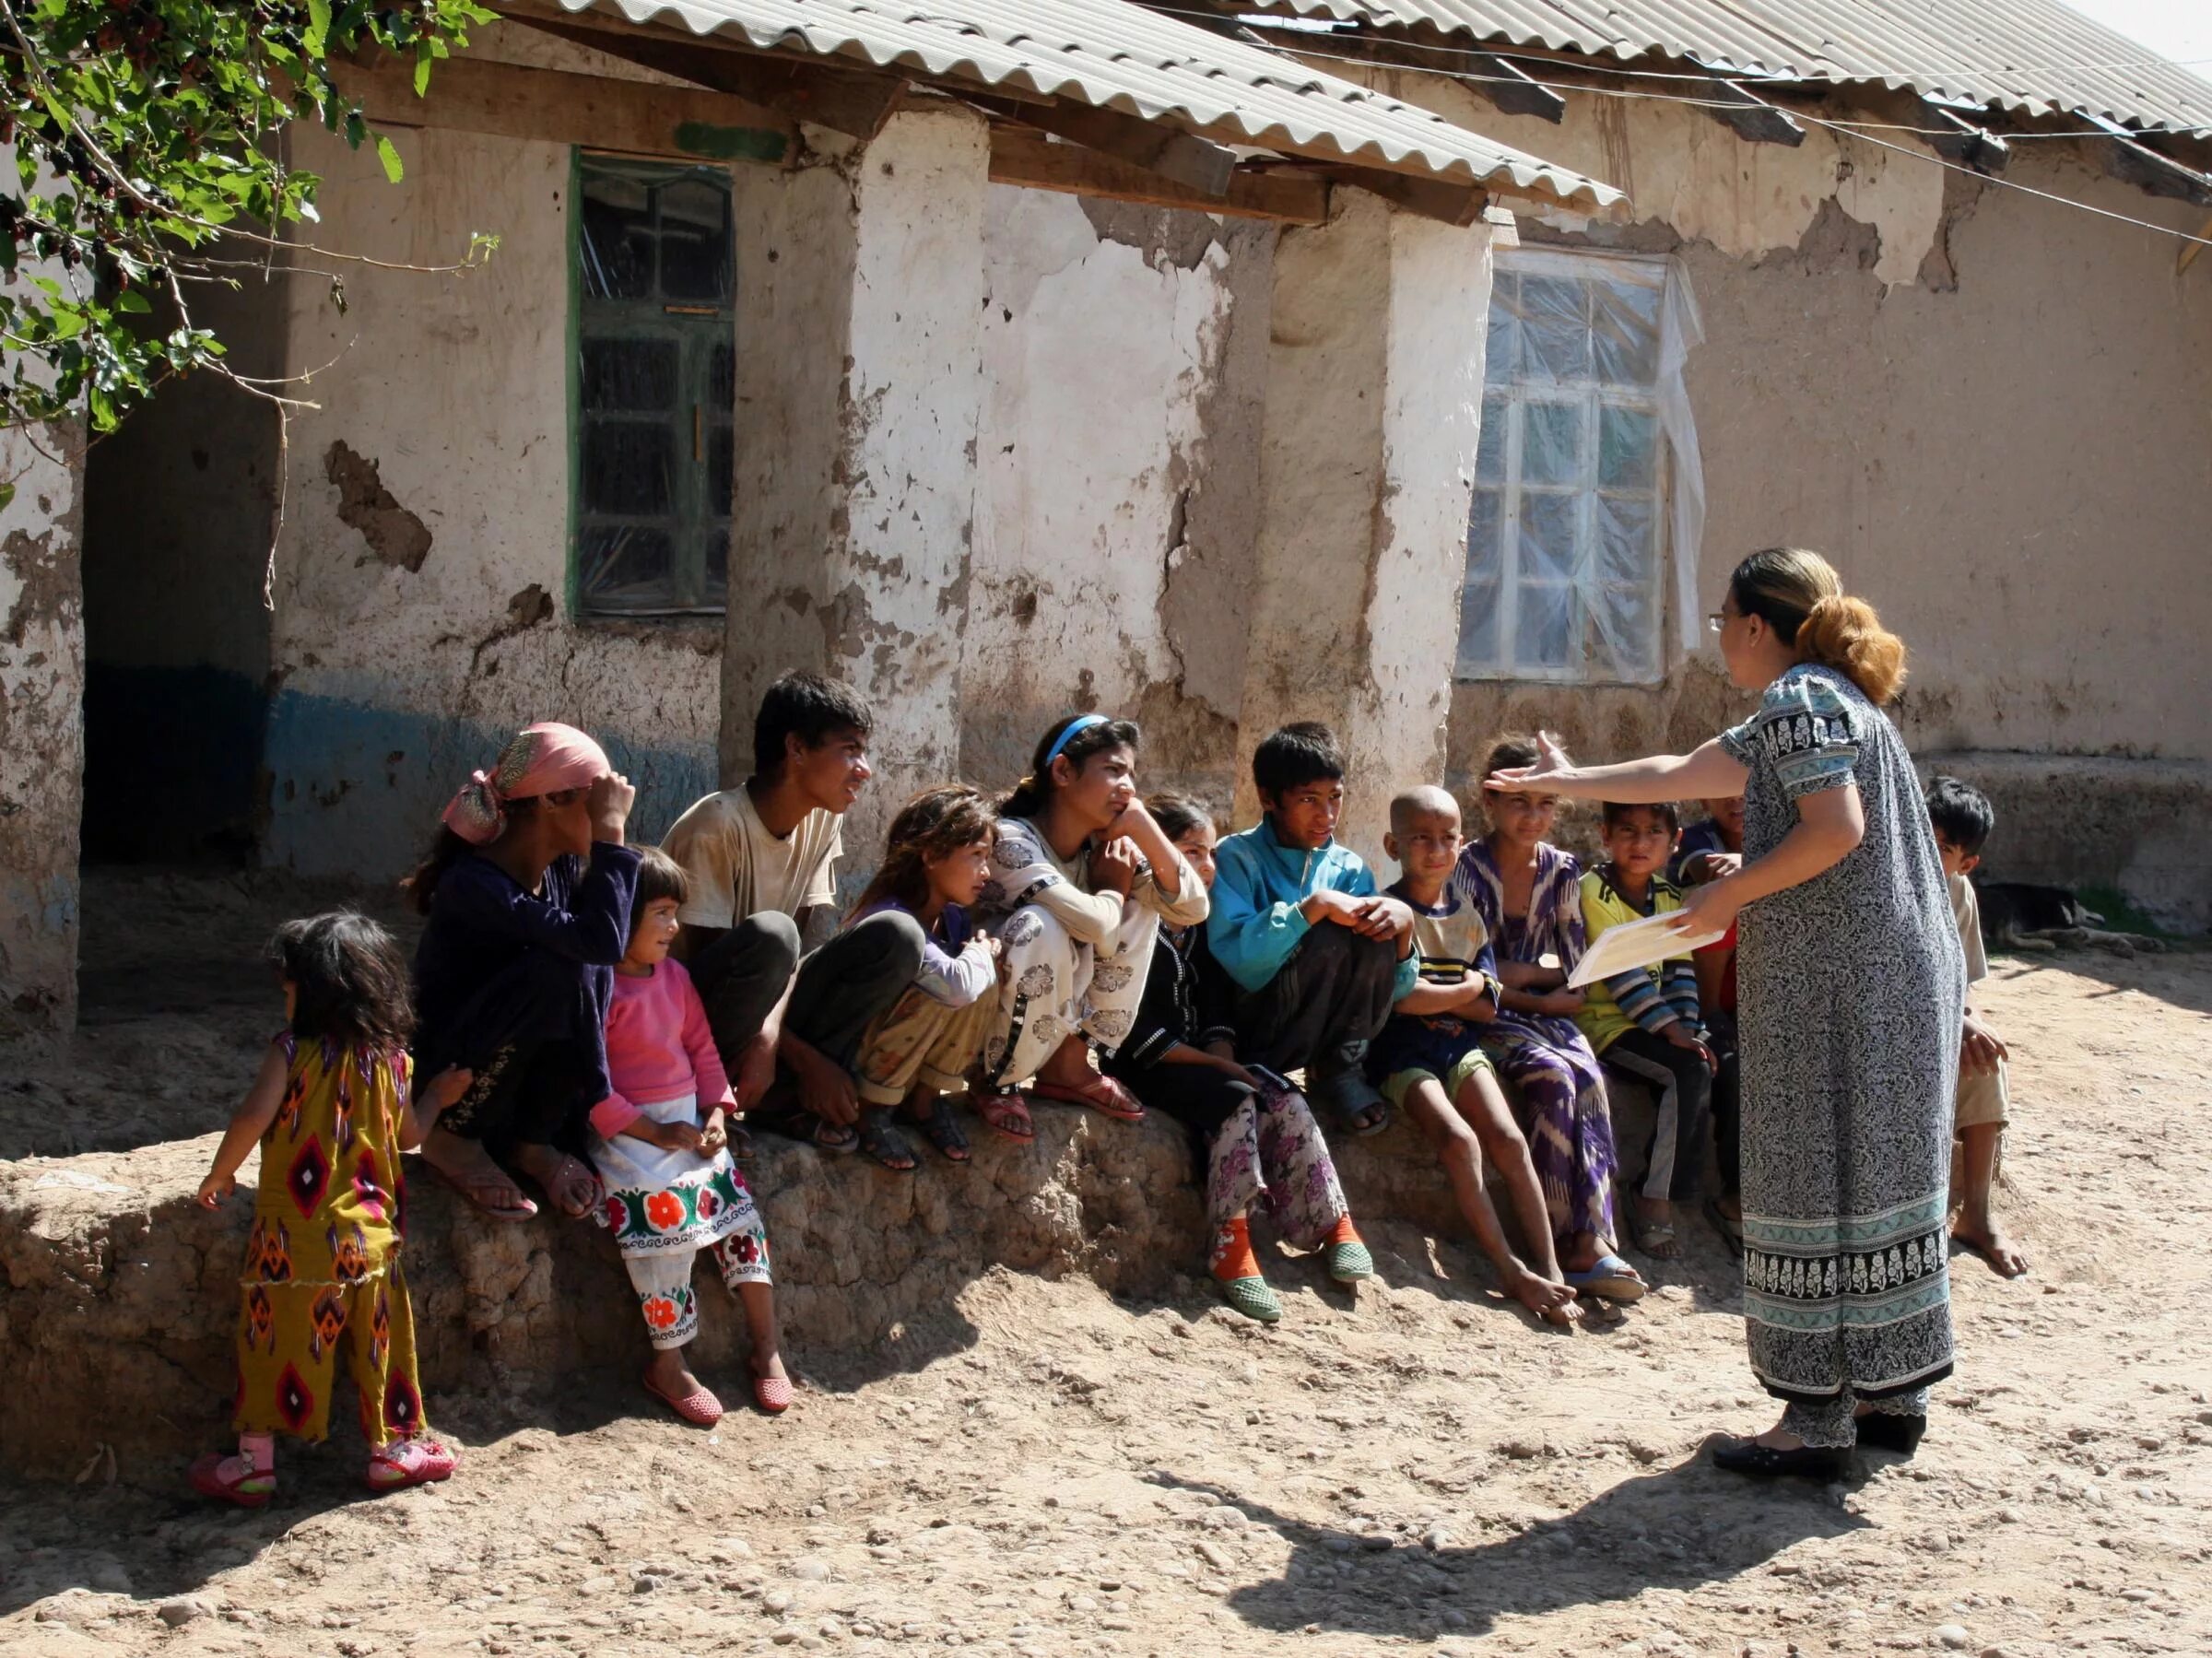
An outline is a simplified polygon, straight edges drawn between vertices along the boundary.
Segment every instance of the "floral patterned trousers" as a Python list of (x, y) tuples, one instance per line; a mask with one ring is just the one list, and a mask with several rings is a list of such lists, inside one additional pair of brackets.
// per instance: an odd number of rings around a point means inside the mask
[(700, 1252), (677, 1250), (654, 1253), (624, 1255), (624, 1264), (639, 1299), (652, 1346), (659, 1350), (688, 1345), (698, 1331), (698, 1308), (692, 1279), (695, 1255), (704, 1252), (717, 1261), (726, 1286), (735, 1292), (742, 1283), (771, 1283), (770, 1259), (765, 1229), (755, 1214), (749, 1228), (729, 1233)]
[(1017, 909), (1000, 929), (1006, 965), (985, 1051), (985, 1071), (994, 1088), (1011, 1089), (1031, 1079), (1066, 1037), (1078, 1032), (1111, 1054), (1128, 1037), (1146, 986), (1159, 918), (1151, 909), (1130, 903), (1119, 927), (1106, 943), (1097, 947), (1078, 942), (1060, 922), (1037, 904)]
[(1328, 1147), (1303, 1099), (1294, 1088), (1270, 1087), (1259, 1096), (1247, 1095), (1212, 1138), (1207, 1185), (1209, 1219), (1217, 1232), (1232, 1217), (1259, 1208), (1268, 1216), (1281, 1240), (1299, 1249), (1315, 1247), (1347, 1213), (1347, 1206)]

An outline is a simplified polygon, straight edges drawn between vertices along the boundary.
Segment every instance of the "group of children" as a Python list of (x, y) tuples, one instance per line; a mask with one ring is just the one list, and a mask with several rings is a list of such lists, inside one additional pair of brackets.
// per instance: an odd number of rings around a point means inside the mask
[[(1194, 800), (1136, 792), (1137, 727), (1093, 713), (1054, 723), (1017, 789), (996, 804), (960, 783), (928, 789), (900, 808), (871, 881), (841, 917), (835, 876), (842, 817), (869, 780), (870, 711), (848, 687), (796, 673), (770, 688), (756, 721), (754, 774), (688, 809), (657, 849), (626, 843), (632, 791), (589, 736), (561, 724), (533, 725), (458, 794), (409, 889), (428, 918), (410, 976), (388, 934), (350, 913), (288, 923), (275, 946), (288, 1016), (200, 1192), (212, 1207), (258, 1142), (262, 1174), (242, 1284), (236, 1451), (194, 1465), (200, 1491), (245, 1505), (269, 1500), (275, 1432), (321, 1439), (343, 1346), (378, 1489), (447, 1476), (453, 1458), (426, 1432), (402, 1269), (402, 1153), (417, 1149), (477, 1208), (502, 1220), (535, 1214), (517, 1173), (568, 1216), (597, 1215), (626, 1266), (653, 1354), (642, 1385), (686, 1421), (711, 1427), (724, 1407), (683, 1360), (697, 1326), (693, 1257), (708, 1252), (746, 1311), (754, 1403), (778, 1414), (794, 1397), (779, 1352), (768, 1236), (740, 1167), (762, 1126), (910, 1174), (922, 1142), (955, 1164), (973, 1155), (952, 1098), (1001, 1137), (1033, 1138), (1032, 1100), (1066, 1101), (1128, 1123), (1156, 1108), (1188, 1128), (1207, 1200), (1209, 1270), (1228, 1305), (1264, 1322), (1282, 1316), (1251, 1241), (1253, 1211), (1343, 1283), (1371, 1274), (1323, 1130), (1371, 1135), (1402, 1111), (1441, 1159), (1472, 1233), (1511, 1296), (1548, 1323), (1572, 1324), (1583, 1298), (1633, 1301), (1647, 1286), (1618, 1251), (1608, 1072), (1651, 1088), (1658, 1109), (1632, 1194), (1631, 1236), (1653, 1258), (1679, 1252), (1677, 1205), (1697, 1199), (1711, 1122), (1724, 1183), (1705, 1211), (1737, 1248), (1733, 940), (1571, 990), (1566, 983), (1591, 940), (1608, 927), (1680, 908), (1682, 885), (1724, 875), (1741, 855), (1741, 803), (1719, 802), (1684, 836), (1671, 806), (1606, 806), (1603, 861), (1588, 870), (1551, 841), (1558, 802), (1539, 795), (1486, 796), (1487, 834), (1470, 841), (1449, 792), (1420, 786), (1393, 800), (1385, 848), (1401, 873), (1388, 888), (1337, 838), (1347, 765), (1325, 727), (1294, 723), (1265, 738), (1252, 761), (1262, 820), (1226, 839)], [(2007, 1273), (2023, 1267), (1987, 1208), (2004, 1101), (2003, 1045), (1971, 1014), (1964, 1037), (1959, 1234)], [(1987, 801), (1940, 779), (1929, 802), (1976, 962), (1970, 871), (1990, 828)], [(1485, 771), (1533, 763), (1534, 744), (1505, 740)], [(1508, 1199), (1520, 1253), (1490, 1200), (1487, 1169)]]

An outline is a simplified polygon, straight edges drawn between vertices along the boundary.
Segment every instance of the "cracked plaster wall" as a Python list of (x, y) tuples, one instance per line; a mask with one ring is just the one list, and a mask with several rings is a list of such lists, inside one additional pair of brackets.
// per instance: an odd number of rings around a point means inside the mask
[(71, 427), (0, 431), (0, 477), (13, 484), (14, 498), (0, 512), (0, 1048), (18, 1041), (41, 1042), (65, 1038), (75, 1021), (85, 657), (80, 570), (82, 434)]
[(1274, 228), (1218, 222), (1205, 216), (994, 185), (986, 203), (983, 419), (980, 438), (981, 490), (963, 673), (961, 766), (966, 774), (996, 784), (1023, 772), (1040, 732), (1065, 711), (1095, 710), (1139, 716), (1147, 729), (1146, 787), (1179, 782), (1227, 804), (1241, 683), (1256, 510), (1258, 433)]
[(288, 292), (288, 359), (295, 369), (334, 363), (312, 382), (317, 410), (294, 417), (276, 591), (266, 858), (302, 872), (382, 879), (399, 873), (428, 841), (444, 800), (515, 729), (535, 719), (562, 718), (594, 734), (640, 786), (639, 831), (654, 835), (713, 781), (720, 686), (718, 622), (583, 627), (568, 620), (568, 147), (429, 131), (398, 135), (407, 177), (390, 186), (374, 159), (312, 131), (297, 136), (298, 162), (325, 175), (318, 241), (429, 265), (458, 259), (475, 230), (496, 230), (502, 245), (482, 268), (454, 277), (347, 267), (342, 314), (323, 285), (301, 279)]

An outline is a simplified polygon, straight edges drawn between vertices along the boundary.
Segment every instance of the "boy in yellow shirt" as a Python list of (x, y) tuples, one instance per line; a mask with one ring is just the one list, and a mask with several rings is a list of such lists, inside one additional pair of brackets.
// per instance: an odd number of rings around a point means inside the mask
[[(1657, 1258), (1671, 1259), (1680, 1254), (1672, 1205), (1698, 1196), (1715, 1059), (1703, 1036), (1694, 962), (1687, 951), (1660, 962), (1617, 974), (1589, 985), (1578, 1022), (1604, 1065), (1651, 1088), (1658, 1108), (1643, 1175), (1636, 1188), (1633, 1228), (1640, 1249)], [(1675, 805), (1606, 804), (1602, 811), (1607, 861), (1583, 876), (1581, 888), (1585, 932), (1592, 947), (1607, 928), (1679, 910), (1681, 890), (1663, 874), (1677, 841), (1678, 818)]]

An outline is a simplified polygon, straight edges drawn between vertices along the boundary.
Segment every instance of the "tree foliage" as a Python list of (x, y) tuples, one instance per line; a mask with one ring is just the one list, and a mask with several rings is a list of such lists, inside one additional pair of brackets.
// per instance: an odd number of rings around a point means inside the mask
[[(14, 174), (0, 166), (0, 427), (84, 414), (102, 431), (167, 376), (207, 368), (224, 373), (222, 343), (194, 320), (194, 299), (208, 283), (236, 281), (241, 267), (285, 264), (311, 245), (300, 223), (314, 221), (318, 176), (288, 168), (279, 133), (289, 122), (314, 120), (355, 147), (372, 144), (394, 183), (401, 178), (401, 158), (333, 77), (333, 62), (380, 52), (413, 61), (418, 96), (437, 62), (466, 43), (466, 29), (493, 17), (469, 0), (422, 0), (378, 6), (353, 0), (0, 0), (0, 142), (14, 147)], [(482, 237), (466, 253), (471, 261), (491, 244)], [(267, 396), (277, 394), (265, 382), (240, 382)]]

